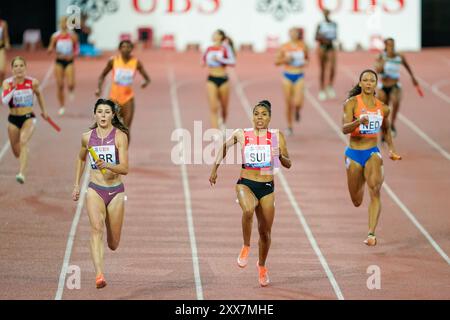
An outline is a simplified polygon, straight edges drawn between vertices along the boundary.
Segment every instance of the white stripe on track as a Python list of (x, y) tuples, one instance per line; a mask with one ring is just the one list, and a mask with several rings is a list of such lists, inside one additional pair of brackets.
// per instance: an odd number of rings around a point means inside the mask
[[(403, 212), (410, 220), (415, 226), (424, 236), (429, 242), (439, 255), (450, 265), (450, 259), (448, 256), (441, 248), (431, 236), (427, 230), (420, 224), (413, 213), (398, 197), (385, 181), (382, 185), (384, 189), (396, 204), (400, 207)], [(308, 99), (315, 109), (335, 132), (342, 141), (347, 145), (347, 140), (345, 135), (341, 131), (339, 127), (325, 110), (323, 107), (314, 97), (309, 91), (309, 89), (305, 89), (305, 95), (306, 99)]]
[[(189, 181), (186, 165), (183, 162), (180, 167), (185, 200), (185, 207), (187, 219), (193, 266), (197, 299), (200, 300), (204, 300), (200, 271), (198, 253), (196, 241), (194, 224), (193, 219)], [(174, 71), (171, 67), (168, 70), (168, 78), (170, 85), (170, 94), (174, 121), (176, 129), (182, 129), (182, 124), (180, 110), (177, 92), (178, 87), (176, 81)]]
[[(61, 300), (64, 292), (65, 283), (73, 246), (76, 233), (82, 210), (83, 210), (87, 187), (89, 182), (90, 172), (90, 166), (87, 162), (85, 165), (85, 170), (82, 179), (80, 193), (80, 197), (78, 201), (76, 211), (72, 222), (70, 231), (68, 237), (63, 261), (60, 274), (58, 283), (58, 287), (55, 296), (54, 300)], [(103, 96), (105, 96), (109, 90), (111, 85), (111, 81), (109, 78), (105, 87), (104, 86)]]
[[(288, 183), (281, 170), (277, 174), (292, 206), (301, 224), (310, 243), (322, 266), (332, 286), (336, 296), (340, 300), (344, 300), (343, 294), (329, 266), (327, 261), (322, 253), (318, 244), (297, 202)], [(235, 90), (244, 109), (249, 119), (252, 120), (252, 107), (244, 91), (244, 89), (235, 71), (230, 69), (230, 74), (234, 80), (235, 86)]]

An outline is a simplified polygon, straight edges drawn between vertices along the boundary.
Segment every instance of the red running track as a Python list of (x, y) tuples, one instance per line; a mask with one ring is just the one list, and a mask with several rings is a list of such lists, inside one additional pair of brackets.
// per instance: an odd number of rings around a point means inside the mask
[[(340, 53), (336, 85), (337, 99), (323, 103), (317, 102), (318, 76), (317, 62), (314, 55), (306, 74), (308, 93), (301, 122), (287, 142), (294, 166), (276, 179), (276, 212), (268, 261), (272, 284), (266, 288), (259, 288), (255, 264), (257, 257), (257, 228), (253, 232), (249, 267), (243, 270), (236, 266), (236, 257), (242, 244), (239, 207), (235, 200), (234, 186), (239, 174), (239, 165), (221, 165), (217, 186), (211, 188), (208, 181), (210, 166), (206, 164), (186, 165), (185, 177), (181, 167), (171, 163), (171, 153), (177, 143), (170, 138), (177, 125), (194, 133), (194, 121), (202, 121), (204, 131), (209, 123), (205, 86), (205, 71), (200, 66), (198, 53), (136, 52), (153, 78), (149, 89), (136, 89), (136, 110), (130, 154), (130, 173), (124, 180), (128, 199), (121, 243), (117, 251), (104, 250), (108, 286), (100, 291), (94, 288), (94, 271), (89, 252), (89, 223), (84, 207), (81, 213), (68, 263), (81, 269), (81, 289), (70, 289), (63, 284), (58, 288), (70, 230), (77, 208), (71, 197), (75, 160), (82, 132), (91, 124), (96, 81), (106, 59), (77, 61), (77, 97), (63, 118), (57, 118), (55, 83), (52, 76), (43, 91), (51, 114), (63, 130), (59, 134), (41, 120), (32, 140), (29, 172), (25, 186), (18, 185), (14, 180), (18, 165), (9, 149), (0, 161), (0, 277), (0, 299), (168, 299), (360, 299), (450, 299), (449, 237), (450, 223), (449, 214), (450, 160), (445, 155), (450, 152), (450, 128), (446, 125), (450, 116), (450, 49), (435, 49), (407, 55), (416, 74), (420, 76), (426, 97), (419, 98), (407, 76), (403, 75), (404, 98), (395, 143), (404, 160), (393, 164), (384, 153), (386, 182), (394, 193), (382, 192), (383, 207), (378, 228), (379, 245), (370, 249), (363, 244), (367, 227), (367, 198), (360, 208), (353, 208), (347, 191), (343, 155), (345, 144), (331, 126), (340, 124), (345, 94), (356, 81), (360, 70), (373, 66), (374, 56), (367, 53)], [(233, 74), (228, 129), (252, 126), (243, 107), (266, 98), (272, 101), (273, 109), (272, 127), (284, 129), (285, 123), (280, 70), (273, 65), (274, 54), (239, 53), (237, 66)], [(36, 54), (29, 57), (28, 73), (42, 81), (51, 63), (46, 55)], [(379, 266), (381, 273), (381, 290), (367, 289), (368, 266)], [(0, 148), (6, 143), (6, 108), (1, 114)], [(415, 225), (404, 211), (414, 216), (419, 226)], [(176, 107), (181, 115), (177, 124)]]

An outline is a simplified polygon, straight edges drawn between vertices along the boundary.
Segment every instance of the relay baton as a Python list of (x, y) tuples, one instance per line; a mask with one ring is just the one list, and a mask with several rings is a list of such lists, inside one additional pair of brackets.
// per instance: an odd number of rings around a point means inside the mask
[[(92, 147), (88, 147), (88, 150), (95, 162), (96, 161), (100, 158), (98, 156)], [(100, 170), (102, 174), (106, 174), (106, 169), (100, 169)]]
[(415, 86), (418, 93), (420, 97), (424, 97), (424, 93), (423, 93), (422, 89), (418, 83), (416, 86)]
[(47, 115), (47, 119), (44, 119), (58, 132), (62, 131), (61, 130), (59, 126), (48, 116)]

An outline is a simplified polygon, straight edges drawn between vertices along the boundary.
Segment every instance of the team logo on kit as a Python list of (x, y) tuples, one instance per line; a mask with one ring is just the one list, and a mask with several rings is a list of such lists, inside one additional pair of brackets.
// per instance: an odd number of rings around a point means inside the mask
[(258, 0), (257, 5), (257, 11), (263, 13), (270, 13), (276, 20), (281, 21), (285, 19), (289, 14), (294, 13), (301, 12), (303, 9), (303, 0)]

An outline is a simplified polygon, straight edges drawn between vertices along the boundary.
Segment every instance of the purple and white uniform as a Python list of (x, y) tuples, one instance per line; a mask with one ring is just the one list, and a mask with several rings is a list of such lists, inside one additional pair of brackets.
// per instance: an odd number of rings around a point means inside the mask
[[(88, 146), (93, 148), (101, 160), (114, 165), (119, 164), (119, 157), (118, 150), (115, 144), (115, 138), (117, 129), (113, 128), (107, 137), (103, 139), (98, 137), (96, 129), (92, 130), (89, 141)], [(104, 200), (105, 205), (108, 206), (109, 204), (116, 195), (125, 191), (123, 183), (120, 183), (119, 185), (108, 187), (98, 185), (90, 181), (88, 188), (89, 187), (96, 191), (100, 197)], [(93, 170), (98, 170), (92, 157), (89, 152), (90, 165)]]

